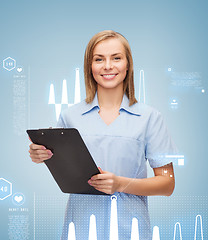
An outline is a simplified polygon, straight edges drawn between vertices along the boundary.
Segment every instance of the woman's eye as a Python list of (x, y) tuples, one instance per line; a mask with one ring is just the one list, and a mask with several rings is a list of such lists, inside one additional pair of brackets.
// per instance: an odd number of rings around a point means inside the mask
[(118, 57), (113, 58), (116, 60), (120, 60), (122, 58)]
[(102, 61), (102, 59), (101, 58), (97, 58), (97, 59), (94, 60), (98, 62)]

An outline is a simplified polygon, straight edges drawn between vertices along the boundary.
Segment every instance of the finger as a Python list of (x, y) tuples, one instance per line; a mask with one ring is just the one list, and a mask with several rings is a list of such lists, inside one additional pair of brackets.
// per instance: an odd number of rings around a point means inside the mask
[(47, 150), (37, 150), (33, 151), (37, 153), (35, 154), (45, 154), (49, 156), (50, 156), (54, 154), (50, 151), (52, 150), (45, 149)]
[(44, 163), (42, 162), (49, 160), (47, 159), (38, 159), (34, 158), (33, 157), (32, 162), (37, 163)]
[(42, 156), (46, 156), (47, 157), (48, 156), (49, 157), (53, 156), (53, 153), (49, 150), (29, 150), (29, 152), (30, 154), (38, 157)]
[(37, 149), (42, 150), (46, 150), (45, 146), (41, 145), (39, 145), (32, 143), (31, 145), (30, 143), (30, 147), (29, 145), (30, 149), (35, 150), (39, 150)]
[(103, 192), (107, 194), (113, 194), (113, 192), (112, 191), (108, 189), (104, 189), (103, 187), (103, 189), (99, 188), (94, 188), (97, 190), (101, 192)]
[(52, 157), (44, 156), (40, 156), (42, 157), (36, 156), (30, 156), (33, 162), (34, 161), (42, 161), (50, 159)]
[(32, 159), (39, 160), (46, 160), (51, 158), (52, 156), (53, 155), (43, 154), (37, 154), (39, 155), (35, 154), (30, 154), (31, 159), (34, 160)]
[(45, 162), (42, 160), (33, 160), (33, 162), (37, 164)]
[(103, 173), (103, 171), (99, 166), (98, 168), (101, 174)]
[(113, 184), (113, 180), (111, 179), (107, 179), (109, 180), (93, 180), (95, 181), (89, 180), (88, 182), (90, 185), (95, 186), (110, 186), (110, 188)]
[(107, 179), (112, 178), (112, 174), (106, 173), (104, 174), (98, 174), (91, 177), (91, 180)]
[(53, 155), (53, 152), (52, 154), (51, 150), (46, 149), (48, 150), (35, 150), (29, 149), (29, 151), (28, 152), (32, 154), (37, 155), (44, 154)]
[(105, 187), (93, 187), (96, 189), (102, 192), (105, 191), (110, 191), (108, 192), (112, 191), (112, 188), (107, 187), (109, 188)]

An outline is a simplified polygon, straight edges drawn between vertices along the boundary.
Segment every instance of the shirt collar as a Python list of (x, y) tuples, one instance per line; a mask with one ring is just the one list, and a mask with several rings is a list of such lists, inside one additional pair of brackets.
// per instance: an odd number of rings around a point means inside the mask
[(90, 103), (86, 103), (84, 100), (84, 104), (85, 103), (82, 111), (82, 115), (86, 113), (87, 113), (93, 109), (97, 107), (98, 109), (99, 107), (97, 95), (97, 91), (95, 95), (95, 96), (92, 102)]
[(120, 108), (120, 110), (124, 110), (129, 113), (140, 116), (141, 114), (140, 110), (139, 112), (139, 107), (138, 103), (134, 103), (133, 105), (129, 106), (129, 100), (126, 94), (124, 94), (122, 102)]
[[(137, 103), (133, 104), (134, 105), (129, 106), (129, 100), (126, 94), (124, 94), (120, 108), (119, 112), (121, 110), (123, 110), (131, 114), (140, 116), (141, 115), (141, 111), (139, 111), (139, 107)], [(99, 106), (97, 94), (97, 91), (95, 95), (95, 96), (92, 102), (88, 104), (85, 101), (85, 103), (82, 113), (83, 114), (90, 112), (92, 109), (96, 108), (100, 109)]]

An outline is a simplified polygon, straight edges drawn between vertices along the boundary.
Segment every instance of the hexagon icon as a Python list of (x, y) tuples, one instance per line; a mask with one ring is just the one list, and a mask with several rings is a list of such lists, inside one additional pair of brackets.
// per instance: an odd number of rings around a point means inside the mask
[(5, 179), (4, 178), (0, 178), (0, 200), (3, 200), (12, 195), (12, 183), (11, 183)]
[(7, 58), (3, 60), (3, 68), (4, 68), (9, 71), (13, 70), (16, 66), (16, 60), (12, 59), (11, 57), (7, 57)]

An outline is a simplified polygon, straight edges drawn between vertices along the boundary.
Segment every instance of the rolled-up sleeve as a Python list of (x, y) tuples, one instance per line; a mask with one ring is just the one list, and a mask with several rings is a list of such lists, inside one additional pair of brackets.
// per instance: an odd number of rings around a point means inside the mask
[(169, 159), (168, 155), (174, 155), (178, 153), (178, 152), (177, 148), (172, 139), (169, 133), (165, 122), (160, 112), (154, 110), (151, 114), (148, 125), (146, 133), (145, 144), (145, 155), (148, 160), (151, 167), (154, 168), (160, 167), (172, 162), (173, 159)]

